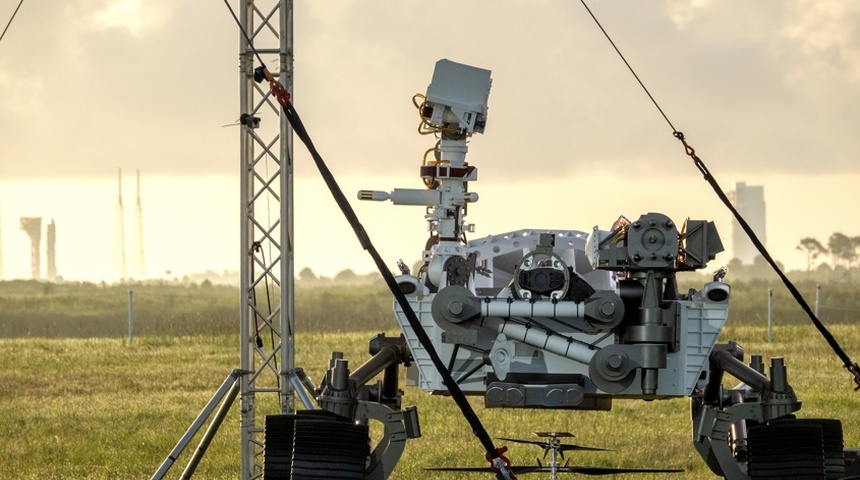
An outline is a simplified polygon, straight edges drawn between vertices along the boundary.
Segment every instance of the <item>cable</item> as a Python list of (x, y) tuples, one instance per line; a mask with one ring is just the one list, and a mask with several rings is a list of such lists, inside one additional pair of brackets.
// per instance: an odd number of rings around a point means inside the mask
[[(415, 93), (412, 98), (412, 102), (416, 109), (419, 119), (419, 123), (417, 127), (417, 132), (421, 135), (428, 135), (436, 133), (436, 130), (432, 128), (432, 125), (424, 117), (422, 112), (426, 97), (420, 93)], [(421, 104), (416, 101), (417, 99), (421, 99)], [(426, 129), (422, 127), (427, 127)]]
[(775, 272), (789, 291), (842, 362), (844, 367), (853, 375), (855, 384), (855, 391), (860, 390), (860, 366), (849, 357), (823, 323), (818, 318), (795, 286), (777, 264), (749, 225), (733, 205), (728, 197), (721, 188), (702, 160), (695, 154), (695, 150), (689, 146), (681, 132), (675, 132), (675, 136), (682, 142), (688, 155), (692, 158), (696, 166), (722, 202), (731, 212), (758, 251)]
[[(266, 295), (268, 317), (265, 319), (270, 322), (273, 313), (271, 295), (271, 288), (269, 282), (270, 273), (267, 270), (264, 274), (264, 284)], [(266, 261), (265, 252), (259, 242), (258, 240), (255, 244), (260, 250), (263, 266), (268, 269), (268, 264)], [(274, 329), (269, 328), (270, 338), (272, 348), (274, 351), (276, 340), (275, 342)], [(276, 354), (273, 358), (274, 371), (278, 372), (278, 358)], [(276, 384), (279, 389), (280, 387), (280, 375), (276, 375)], [(254, 288), (254, 303), (256, 306), (256, 285)], [(259, 322), (257, 325), (257, 336), (259, 340)], [(252, 267), (252, 278), (253, 276), (253, 265)], [(268, 243), (271, 249), (271, 242)]]
[(228, 0), (224, 0), (226, 4), (240, 31), (243, 36), (247, 42), (250, 48), (262, 66), (264, 63), (262, 58), (255, 48), (252, 40), (248, 34), (242, 26), (241, 22), (236, 14), (233, 9)]
[(694, 149), (687, 143), (683, 133), (677, 130), (618, 48), (607, 32), (587, 5), (584, 0), (580, 0), (586, 10), (623, 61), (664, 119), (672, 129), (673, 136), (683, 144), (686, 154), (691, 157), (696, 167), (703, 175), (718, 197), (729, 210), (762, 256), (776, 273), (797, 302), (842, 362), (844, 367), (852, 374), (855, 385), (854, 391), (860, 390), (860, 366), (847, 355), (830, 332), (817, 317), (794, 285), (782, 271), (765, 247), (742, 216), (733, 205), (705, 164), (695, 153)]
[[(422, 160), (422, 167), (429, 165), (427, 158), (430, 153), (435, 153), (435, 162), (434, 166), (439, 163), (439, 157), (440, 151), (439, 142), (437, 141), (437, 145), (425, 151)], [(423, 182), (428, 189), (432, 189), (437, 183), (436, 179), (434, 174), (433, 179), (429, 178), (422, 178)]]
[[(418, 127), (418, 133), (422, 135), (426, 135), (442, 133), (447, 133), (458, 134), (463, 133), (461, 129), (446, 127), (442, 125), (437, 125), (429, 121), (424, 115), (424, 107), (426, 103), (426, 98), (424, 94), (417, 93), (412, 96), (412, 103), (416, 108), (420, 121)], [(415, 100), (419, 98), (423, 101), (420, 104)]]
[(0, 40), (1, 42), (11, 24), (14, 19), (24, 0), (20, 0), (11, 17), (9, 21), (4, 29), (2, 33), (0, 33)]
[(602, 32), (627, 67), (664, 119), (667, 122), (674, 132), (676, 130), (672, 123), (641, 80), (614, 42), (585, 2), (585, 0), (580, 0), (586, 10)]
[(444, 364), (433, 346), (432, 342), (420, 322), (406, 297), (380, 255), (372, 243), (354, 211), (313, 143), (292, 104), (288, 101), (283, 110), (296, 135), (305, 145), (336, 202), (352, 228), (363, 249), (369, 253), (386, 283), (406, 316), (420, 343), (425, 349), (463, 415), (486, 450), (488, 458), (495, 459), (502, 458), (500, 449), (496, 449), (489, 435), (469, 403), (465, 395)]
[[(292, 103), (288, 103), (284, 110), (286, 116), (298, 138), (305, 144), (326, 184), (330, 190), (336, 202), (346, 217), (361, 245), (371, 256), (385, 281), (388, 285), (407, 317), (416, 334), (439, 370), (457, 403), (464, 402), (466, 410), (470, 412), (467, 416), (471, 423), (474, 414), (463, 393), (456, 387), (450, 388), (455, 384), (440, 359), (425, 331), (422, 327), (408, 300), (398, 286), (395, 279), (372, 243), (354, 211), (336, 181), (333, 175), (318, 152)], [(486, 434), (482, 427), (472, 425), (478, 433), (482, 432)], [(492, 447), (492, 442), (487, 435), (488, 446)]]

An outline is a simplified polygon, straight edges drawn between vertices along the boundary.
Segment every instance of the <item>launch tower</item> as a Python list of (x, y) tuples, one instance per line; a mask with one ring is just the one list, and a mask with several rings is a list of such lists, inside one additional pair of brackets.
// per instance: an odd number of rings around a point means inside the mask
[(41, 237), (41, 229), (42, 217), (22, 217), (20, 220), (21, 229), (30, 237), (31, 243), (31, 275), (32, 279), (36, 280), (40, 279), (41, 263), (40, 251)]

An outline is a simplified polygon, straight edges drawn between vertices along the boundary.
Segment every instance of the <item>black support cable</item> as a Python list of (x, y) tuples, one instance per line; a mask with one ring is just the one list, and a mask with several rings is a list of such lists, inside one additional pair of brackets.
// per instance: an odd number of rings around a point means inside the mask
[(694, 149), (687, 143), (683, 133), (677, 130), (616, 45), (610, 36), (590, 9), (584, 0), (580, 0), (586, 10), (620, 57), (671, 129), (674, 137), (682, 142), (686, 152), (693, 160), (694, 164), (722, 202), (730, 211), (758, 251), (775, 272), (820, 333), (843, 363), (844, 367), (852, 374), (855, 385), (854, 391), (860, 390), (860, 366), (849, 357), (826, 327), (818, 318), (795, 286), (776, 263), (765, 247), (742, 216), (733, 205), (705, 164), (695, 153)]
[(753, 230), (733, 205), (705, 164), (696, 154), (694, 149), (688, 145), (683, 133), (677, 131), (672, 134), (684, 144), (686, 153), (692, 158), (695, 165), (722, 202), (731, 212), (758, 251), (775, 272), (789, 291), (842, 362), (844, 367), (854, 376), (855, 390), (860, 390), (860, 368), (841, 347), (838, 342), (815, 314), (798, 290), (777, 264)]
[(2, 40), (18, 12), (18, 11), (23, 3), (24, 0), (20, 0), (2, 33), (0, 33), (0, 41), (3, 41)]
[(672, 129), (674, 132), (676, 130), (672, 123), (662, 109), (630, 64), (610, 36), (585, 2), (585, 0), (580, 0), (583, 6), (599, 28), (628, 69), (662, 116)]
[(433, 346), (432, 341), (422, 326), (410, 303), (398, 285), (393, 275), (372, 243), (349, 202), (343, 193), (333, 175), (318, 152), (292, 104), (288, 104), (283, 110), (296, 135), (305, 145), (333, 197), (352, 228), (363, 249), (369, 253), (388, 287), (404, 312), (420, 343), (424, 347), (456, 403), (489, 456), (494, 459), (500, 456), (489, 435), (465, 395), (451, 375)]

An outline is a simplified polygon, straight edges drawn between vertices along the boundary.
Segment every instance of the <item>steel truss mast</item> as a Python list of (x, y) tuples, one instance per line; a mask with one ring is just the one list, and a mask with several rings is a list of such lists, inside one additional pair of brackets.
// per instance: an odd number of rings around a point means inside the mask
[(288, 414), (294, 412), (294, 394), (287, 375), (294, 366), (294, 344), (293, 181), (292, 131), (276, 100), (271, 98), (266, 83), (258, 84), (254, 78), (254, 69), (262, 62), (290, 93), (293, 89), (293, 2), (289, 0), (240, 0), (238, 14), (240, 23), (247, 36), (241, 34), (239, 43), (241, 150), (241, 261), (240, 367), (243, 372), (240, 381), (241, 416), (241, 479), (262, 478), (265, 414)]

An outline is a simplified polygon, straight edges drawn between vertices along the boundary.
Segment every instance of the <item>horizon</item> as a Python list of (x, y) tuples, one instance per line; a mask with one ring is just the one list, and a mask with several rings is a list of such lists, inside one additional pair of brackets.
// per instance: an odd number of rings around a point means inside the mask
[[(238, 198), (221, 198), (219, 205), (201, 201), (186, 205), (186, 210), (201, 209), (196, 214), (172, 211), (174, 198), (163, 196), (149, 204), (148, 183), (155, 182), (178, 194), (195, 198), (189, 179), (168, 178), (150, 179), (141, 174), (145, 275), (141, 280), (176, 279), (208, 272), (239, 272)], [(48, 187), (79, 198), (86, 192), (106, 193), (112, 188), (110, 199), (97, 198), (87, 205), (100, 211), (104, 220), (97, 229), (81, 229), (63, 222), (73, 211), (45, 201), (38, 208), (55, 211), (56, 215), (43, 215), (43, 228), (52, 219), (57, 223), (57, 275), (68, 281), (114, 282), (113, 267), (114, 213), (117, 187), (106, 180), (77, 187), (71, 182), (47, 182)], [(308, 267), (318, 277), (332, 277), (345, 270), (351, 270), (359, 276), (373, 273), (377, 270), (342, 219), (339, 229), (347, 231), (335, 236), (321, 234), (316, 226), (316, 216), (297, 207), (295, 274)], [(355, 207), (390, 269), (394, 270), (396, 261), (402, 258), (410, 267), (419, 260), (424, 241), (425, 224), (420, 208), (395, 206), (390, 204), (356, 202)], [(4, 280), (30, 279), (30, 238), (16, 226), (18, 219), (9, 214), (0, 202), (0, 219), (2, 226)], [(515, 220), (536, 216), (528, 213), (532, 205), (524, 203), (517, 208), (506, 208), (511, 214), (503, 219), (492, 219), (493, 211), (481, 212), (479, 200), (466, 219), (477, 222), (477, 233), (469, 239), (485, 237), (482, 223), (486, 221), (498, 226), (493, 235), (523, 228), (588, 230), (588, 220), (578, 227), (559, 223), (542, 226), (517, 224)], [(808, 232), (793, 240), (780, 242), (783, 248), (767, 248), (788, 271), (806, 271), (806, 254), (795, 249), (803, 237), (815, 237), (827, 247), (827, 236), (837, 232), (853, 236), (853, 232), (840, 229), (824, 235)], [(707, 268), (715, 270), (733, 258), (728, 210), (715, 218), (695, 218), (715, 220), (725, 249)], [(477, 185), (483, 203), (505, 194), (505, 185)], [(302, 199), (322, 187), (319, 182), (309, 181), (296, 184), (296, 199)], [(127, 244), (126, 257), (130, 259), (132, 209), (124, 194), (126, 219), (125, 228)], [(220, 190), (235, 188), (238, 197), (238, 186), (228, 177), (205, 180)], [(607, 229), (618, 214), (599, 217), (607, 208), (586, 217)], [(166, 216), (168, 227), (152, 232), (148, 227), (150, 215)], [(410, 226), (409, 230), (398, 232), (402, 241), (392, 234), (378, 237), (391, 224)], [(19, 194), (18, 190), (30, 190), (30, 185), (20, 184), (13, 188), (0, 182), (0, 200), (3, 193)], [(205, 239), (212, 236), (230, 239), (215, 245), (209, 244)], [(169, 253), (175, 249), (186, 252), (180, 263)], [(42, 243), (42, 280), (46, 270), (44, 233)], [(82, 253), (74, 249), (84, 241), (91, 249)], [(343, 256), (331, 255), (324, 261), (327, 252), (348, 252), (346, 262)], [(821, 256), (815, 264), (833, 264), (828, 256)], [(339, 215), (332, 204), (325, 218)], [(794, 207), (788, 206), (789, 213), (777, 210), (780, 216), (798, 212)], [(672, 204), (668, 215), (684, 208)], [(364, 180), (349, 178), (348, 183), (355, 185)], [(663, 196), (671, 201), (671, 192), (666, 190)], [(629, 218), (639, 216), (630, 212), (622, 212)], [(768, 240), (776, 238), (768, 228)], [(768, 208), (768, 226), (773, 221)], [(101, 276), (88, 274), (93, 271), (100, 272)], [(766, 204), (769, 196), (765, 185)], [(233, 210), (225, 216), (224, 210)]]

